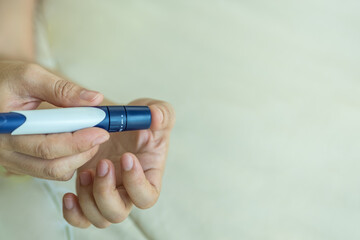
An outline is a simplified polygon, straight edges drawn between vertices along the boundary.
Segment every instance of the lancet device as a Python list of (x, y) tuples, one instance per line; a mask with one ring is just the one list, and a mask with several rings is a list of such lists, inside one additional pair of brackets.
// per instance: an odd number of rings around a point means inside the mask
[(45, 134), (69, 132), (73, 132), (82, 129), (92, 127), (97, 127), (102, 128), (110, 132), (119, 132), (133, 130), (149, 129), (151, 122), (151, 113), (149, 107), (145, 106), (100, 106), (96, 107), (77, 107), (39, 110), (14, 111), (6, 113), (0, 113), (0, 134), (22, 135), (33, 134)]

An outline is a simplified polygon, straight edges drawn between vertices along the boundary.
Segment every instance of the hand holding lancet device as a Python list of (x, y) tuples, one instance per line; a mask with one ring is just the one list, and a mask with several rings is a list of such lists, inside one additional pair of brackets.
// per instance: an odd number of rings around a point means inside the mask
[(0, 134), (2, 133), (14, 135), (37, 134), (44, 134), (70, 132), (91, 127), (97, 127), (102, 128), (110, 132), (119, 132), (123, 131), (147, 129), (151, 126), (151, 113), (149, 107), (145, 106), (100, 106), (98, 107), (78, 107), (40, 110), (14, 111), (7, 113), (0, 113)]

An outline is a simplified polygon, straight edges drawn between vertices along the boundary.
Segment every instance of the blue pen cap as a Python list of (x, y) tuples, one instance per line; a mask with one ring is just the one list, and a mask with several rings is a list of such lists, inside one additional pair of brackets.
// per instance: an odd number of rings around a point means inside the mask
[(125, 106), (125, 109), (127, 117), (127, 121), (126, 130), (135, 130), (146, 129), (150, 128), (151, 122), (151, 112), (148, 106)]
[(106, 129), (110, 132), (119, 132), (124, 131), (135, 130), (148, 129), (151, 124), (151, 114), (150, 109), (146, 106), (104, 106), (100, 108), (106, 112), (106, 118), (100, 123), (96, 126)]

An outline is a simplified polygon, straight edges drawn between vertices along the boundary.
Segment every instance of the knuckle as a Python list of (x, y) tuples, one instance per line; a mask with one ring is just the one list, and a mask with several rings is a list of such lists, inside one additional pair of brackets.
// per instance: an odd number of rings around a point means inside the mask
[(71, 148), (72, 152), (75, 153), (81, 153), (87, 150), (89, 150), (83, 145), (86, 145), (80, 142), (72, 141)]
[(61, 98), (65, 98), (69, 97), (74, 90), (76, 86), (76, 85), (67, 80), (61, 79), (59, 79), (55, 81), (54, 88), (54, 93), (56, 97)]
[(23, 74), (24, 80), (31, 79), (40, 72), (42, 71), (42, 67), (37, 64), (33, 63), (23, 63), (25, 64), (20, 64), (16, 67), (19, 69), (17, 69), (19, 73)]
[(77, 225), (75, 225), (76, 227), (84, 229), (89, 228), (91, 224), (89, 223), (80, 223)]
[(55, 164), (51, 163), (53, 164), (48, 164), (44, 169), (44, 175), (48, 178), (59, 181), (67, 181), (71, 179), (74, 173), (75, 172), (69, 172), (65, 171), (56, 164)]
[(74, 176), (75, 172), (76, 171), (71, 171), (73, 172), (69, 172), (63, 175), (62, 176), (60, 179), (57, 180), (61, 181), (69, 181)]
[(84, 229), (88, 228), (91, 224), (88, 220), (81, 218), (75, 217), (71, 214), (63, 212), (63, 216), (68, 223), (73, 226), (76, 227)]
[(108, 222), (99, 222), (97, 223), (93, 223), (93, 224), (95, 227), (100, 229), (104, 229), (110, 226), (110, 223)]
[(81, 228), (84, 229), (88, 228), (91, 224), (88, 222), (84, 222), (84, 220), (77, 218), (71, 218), (71, 217), (66, 215), (65, 213), (64, 216), (64, 217), (67, 222), (71, 225), (75, 227)]
[(50, 146), (52, 145), (47, 143), (49, 142), (45, 141), (42, 141), (41, 143), (36, 146), (35, 151), (36, 156), (40, 157), (41, 158), (50, 160), (55, 158), (55, 157)]
[(52, 165), (54, 164), (49, 164), (49, 165), (45, 167), (43, 171), (44, 171), (44, 175), (48, 178), (53, 179), (58, 179), (60, 176), (59, 171)]
[(119, 214), (114, 214), (108, 217), (108, 221), (112, 223), (120, 223), (124, 221), (128, 216), (128, 214), (124, 214), (118, 213)]
[(79, 228), (85, 229), (89, 227), (90, 227), (91, 224), (88, 222), (84, 222), (80, 220), (75, 220), (73, 224), (70, 225), (72, 225)]
[(138, 205), (137, 207), (144, 210), (144, 209), (148, 209), (154, 206), (156, 202), (156, 200), (153, 200), (146, 202)]

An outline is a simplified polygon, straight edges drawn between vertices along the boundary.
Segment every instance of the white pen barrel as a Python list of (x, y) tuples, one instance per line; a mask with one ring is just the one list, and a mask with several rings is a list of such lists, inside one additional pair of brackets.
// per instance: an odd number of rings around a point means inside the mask
[(106, 116), (105, 112), (99, 108), (93, 107), (76, 107), (72, 108), (47, 109), (43, 110), (19, 111), (13, 111), (13, 112), (21, 114), (25, 116), (26, 120), (21, 126), (14, 130), (11, 134), (14, 135), (37, 134), (46, 134), (53, 133), (72, 132), (78, 130), (95, 126), (104, 120)]

